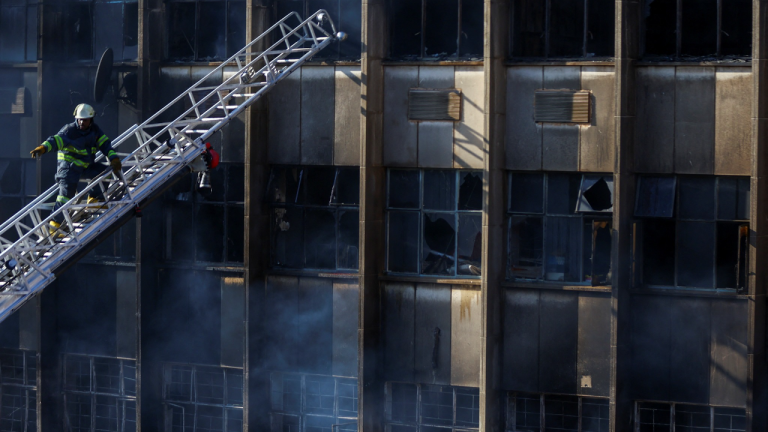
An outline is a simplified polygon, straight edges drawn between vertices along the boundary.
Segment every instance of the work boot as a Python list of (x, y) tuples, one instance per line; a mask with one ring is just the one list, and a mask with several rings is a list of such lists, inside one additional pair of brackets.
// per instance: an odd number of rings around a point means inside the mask
[[(86, 202), (87, 205), (92, 209), (106, 209), (108, 208), (105, 201), (104, 200), (89, 196)], [(101, 205), (95, 205), (97, 204), (103, 204)]]
[(66, 227), (59, 223), (55, 221), (51, 220), (49, 223), (49, 234), (58, 238), (62, 238), (66, 236), (67, 232)]

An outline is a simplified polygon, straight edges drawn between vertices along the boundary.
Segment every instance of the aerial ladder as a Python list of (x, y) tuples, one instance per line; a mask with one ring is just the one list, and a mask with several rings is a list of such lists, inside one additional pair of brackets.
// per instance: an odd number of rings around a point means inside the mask
[[(142, 205), (165, 189), (170, 182), (187, 172), (206, 172), (206, 140), (317, 53), (332, 43), (346, 38), (345, 34), (337, 31), (327, 12), (320, 10), (303, 20), (295, 11), (283, 18), (140, 125), (133, 125), (112, 141), (115, 149), (135, 139), (136, 149), (121, 160), (125, 171), (116, 174), (109, 170), (97, 177), (58, 210), (52, 212), (52, 203), (58, 193), (58, 186), (54, 185), (0, 226), (0, 323), (57, 278), (59, 274), (98, 243), (99, 239), (138, 213)], [(87, 204), (88, 191), (98, 188), (104, 193), (107, 203)], [(49, 221), (59, 214), (64, 215), (66, 231), (49, 231)], [(209, 85), (212, 77), (229, 76), (218, 85)], [(233, 63), (238, 70), (233, 74), (228, 73)], [(271, 43), (263, 52), (257, 50)]]

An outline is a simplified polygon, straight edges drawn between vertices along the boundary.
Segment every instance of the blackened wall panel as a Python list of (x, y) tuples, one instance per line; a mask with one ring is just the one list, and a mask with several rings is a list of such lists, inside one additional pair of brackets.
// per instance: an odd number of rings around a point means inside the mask
[(670, 309), (668, 297), (655, 297), (638, 295), (632, 298), (632, 358), (633, 382), (631, 386), (634, 398), (639, 399), (662, 400), (669, 400), (670, 374), (669, 354), (670, 350)]
[(384, 370), (385, 379), (389, 381), (397, 381), (414, 382), (414, 350), (415, 288), (413, 284), (385, 283), (382, 288), (383, 294), (382, 310), (383, 308)]
[(556, 124), (548, 124), (544, 123), (542, 127), (543, 145), (543, 154), (542, 159), (543, 169), (547, 171), (577, 171), (579, 163), (579, 126), (574, 125)]
[(28, 93), (28, 97), (25, 103), (25, 109), (28, 114), (19, 119), (20, 129), (20, 157), (26, 158), (29, 157), (29, 152), (41, 142), (45, 138), (40, 138), (40, 134), (37, 123), (38, 119), (37, 106), (38, 106), (37, 83), (37, 71), (23, 72), (23, 83)]
[(751, 145), (751, 106), (747, 101), (751, 100), (752, 94), (752, 81), (751, 68), (718, 68), (716, 72), (715, 131), (715, 149), (714, 174), (719, 175), (750, 175)]
[(637, 171), (651, 173), (672, 173), (674, 169), (674, 114), (675, 92), (675, 67), (641, 67), (636, 69), (637, 89), (636, 94), (637, 112), (635, 156), (635, 167)]
[(384, 96), (383, 135), (382, 139), (384, 164), (388, 166), (402, 166), (413, 167), (417, 166), (417, 123), (408, 121), (408, 97), (409, 89), (418, 86), (418, 67), (384, 67)]
[(675, 172), (691, 174), (712, 174), (714, 170), (715, 118), (715, 77), (714, 68), (708, 67), (678, 67), (676, 73), (675, 120)]
[[(40, 328), (40, 296), (35, 296), (23, 305), (17, 312), (19, 329), (17, 333), (18, 335), (18, 348), (36, 351), (39, 350)], [(135, 333), (135, 319), (134, 321), (134, 335)], [(0, 329), (0, 334), (4, 331)], [(133, 351), (135, 354), (135, 345)]]
[(334, 68), (330, 66), (306, 66), (302, 68), (301, 85), (301, 158), (302, 164), (317, 165), (333, 165), (334, 131), (334, 110), (330, 109), (334, 104), (334, 93), (335, 89), (334, 74)]
[(121, 357), (132, 358), (136, 358), (137, 326), (137, 315), (138, 311), (137, 302), (137, 281), (135, 271), (130, 271), (118, 270), (116, 273), (116, 324), (117, 356)]
[(572, 292), (542, 291), (541, 296), (540, 314), (539, 385), (540, 391), (546, 393), (574, 393), (577, 386), (578, 305), (578, 294)]
[(335, 71), (335, 124), (333, 157), (335, 165), (360, 165), (360, 126), (361, 104), (361, 72), (359, 67), (353, 66), (338, 66)]
[(454, 168), (469, 168), (482, 169), (484, 157), (484, 102), (485, 95), (484, 76), (482, 67), (468, 66), (457, 66), (455, 72), (455, 87), (462, 90), (461, 109), (461, 120), (455, 123), (454, 130)]
[[(453, 164), (454, 123), (449, 121), (442, 121), (438, 122), (418, 122), (418, 163), (419, 167), (440, 168), (451, 168)], [(423, 88), (438, 89), (455, 88), (454, 66), (439, 66), (437, 67), (419, 67), (419, 83), (418, 87)]]
[(507, 85), (506, 152), (506, 168), (513, 170), (540, 170), (542, 166), (542, 128), (534, 122), (534, 91), (543, 87), (543, 71), (541, 66), (527, 66), (525, 67), (510, 67), (507, 71)]
[(479, 387), (480, 365), (480, 357), (482, 349), (481, 332), (481, 314), (480, 289), (471, 289), (467, 286), (455, 285), (452, 290), (451, 313), (451, 385), (475, 387)]
[(611, 360), (610, 337), (611, 305), (609, 295), (583, 292), (579, 294), (578, 317), (578, 361), (577, 366), (578, 394), (609, 397), (610, 389), (610, 372)]
[(581, 77), (581, 89), (591, 90), (591, 117), (589, 126), (580, 128), (580, 171), (611, 172), (614, 167), (614, 74), (612, 67), (583, 67)]
[(359, 287), (357, 283), (341, 280), (333, 282), (333, 314), (332, 369), (333, 375), (350, 376), (357, 376), (358, 364), (358, 335), (357, 331), (359, 319)]
[(581, 73), (581, 67), (577, 66), (548, 66), (543, 68), (543, 88), (550, 89), (560, 89), (579, 90), (581, 87), (580, 77)]
[(332, 374), (333, 303), (333, 285), (331, 279), (301, 277), (299, 283), (299, 313), (298, 317), (299, 345), (296, 353), (300, 370), (305, 372), (321, 374)]
[(416, 290), (415, 327), (415, 381), (421, 382), (450, 385), (451, 355), (451, 291), (450, 286), (425, 284), (418, 284)]
[(264, 351), (265, 367), (269, 369), (284, 370), (295, 370), (297, 363), (295, 353), (299, 346), (298, 307), (298, 278), (285, 276), (270, 276), (267, 280), (264, 313), (264, 330), (266, 347)]
[(504, 389), (527, 392), (537, 392), (539, 388), (539, 299), (540, 291), (536, 290), (518, 290), (508, 289), (505, 294), (504, 325), (504, 335), (503, 375)]
[(268, 155), (270, 163), (283, 164), (301, 164), (300, 147), (300, 130), (301, 124), (298, 118), (301, 106), (301, 78), (302, 70), (301, 68), (282, 80), (280, 84), (268, 93), (269, 109), (269, 148)]
[(245, 330), (245, 294), (244, 281), (242, 277), (223, 277), (221, 280), (221, 365), (225, 366), (240, 367), (244, 367), (244, 354), (243, 350), (244, 346)]
[(670, 363), (670, 399), (674, 401), (706, 404), (709, 400), (710, 354), (710, 301), (706, 299), (680, 298), (668, 302), (672, 305), (670, 325), (671, 338)]
[(713, 405), (738, 406), (743, 407), (746, 403), (746, 386), (748, 370), (747, 353), (747, 340), (748, 314), (746, 301), (732, 301), (712, 300), (711, 361), (710, 397), (709, 403)]

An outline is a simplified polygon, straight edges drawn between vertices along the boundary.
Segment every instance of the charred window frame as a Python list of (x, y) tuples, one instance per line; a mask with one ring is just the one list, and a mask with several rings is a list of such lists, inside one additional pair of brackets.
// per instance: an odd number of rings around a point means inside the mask
[(482, 192), (483, 172), (474, 170), (410, 170), (390, 169), (388, 173), (387, 206), (387, 271), (392, 274), (407, 274), (431, 276), (464, 277), (479, 277), (481, 270), (482, 232)]
[(190, 175), (177, 182), (165, 195), (165, 222), (164, 227), (165, 245), (164, 256), (168, 261), (206, 263), (229, 263), (235, 266), (242, 265), (244, 253), (243, 229), (245, 192), (244, 187), (244, 164), (227, 162), (210, 171), (211, 190), (203, 194), (197, 185), (197, 177)]
[(641, 51), (646, 58), (674, 58), (697, 57), (750, 57), (752, 40), (752, 2), (748, 0), (645, 0), (643, 8), (642, 42)]
[(359, 167), (285, 166), (274, 166), (271, 171), (267, 187), (266, 198), (270, 208), (271, 264), (273, 268), (320, 270), (337, 270), (347, 272), (356, 272), (359, 264)]
[(38, 0), (4, 0), (0, 5), (0, 63), (12, 63), (37, 62), (38, 36)]
[(609, 398), (600, 398), (558, 395), (509, 392), (507, 396), (507, 432), (514, 432), (609, 432)]
[(37, 357), (34, 351), (11, 349), (1, 349), (0, 354), (0, 430), (7, 431), (19, 431), (32, 432), (37, 430), (37, 413), (36, 409), (37, 393), (36, 377), (37, 367)]
[[(347, 34), (347, 40), (340, 42), (334, 42), (328, 47), (317, 53), (312, 59), (317, 60), (346, 60), (359, 61), (361, 57), (361, 42), (362, 2), (358, 0), (276, 0), (275, 5), (276, 20), (281, 19), (292, 12), (296, 12), (303, 20), (320, 9), (327, 10), (337, 29)], [(289, 25), (295, 25), (296, 21), (291, 19)]]
[(661, 432), (665, 431), (686, 432), (746, 432), (746, 412), (744, 408), (724, 407), (643, 401), (636, 401), (634, 407), (635, 431), (642, 432)]
[(738, 291), (746, 289), (746, 278), (748, 265), (749, 217), (750, 204), (749, 199), (750, 181), (748, 177), (702, 176), (638, 176), (636, 189), (633, 263), (633, 286)]
[(483, 2), (479, 0), (387, 0), (387, 14), (389, 22), (389, 57), (395, 59), (472, 59), (483, 60)]
[(478, 388), (440, 385), (388, 382), (386, 386), (386, 432), (447, 431), (466, 431), (479, 430), (479, 419), (480, 409)]
[(613, 180), (611, 174), (526, 173), (513, 171), (509, 176), (509, 190), (507, 211), (508, 221), (508, 259), (507, 276), (509, 280), (561, 282), (596, 286), (610, 284), (611, 231), (613, 202)]
[(167, 56), (168, 60), (195, 61), (218, 61), (225, 60), (238, 51), (246, 44), (245, 19), (246, 12), (244, 0), (171, 0), (166, 5), (166, 14), (168, 19), (167, 34)]
[(270, 412), (272, 432), (295, 431), (329, 431), (334, 430), (349, 432), (357, 431), (358, 407), (358, 384), (357, 379), (319, 375), (272, 372), (270, 376)]
[(571, 58), (575, 57), (598, 58), (609, 58), (614, 56), (614, 2), (610, 0), (515, 0), (511, 8), (510, 17), (510, 56), (521, 58)]
[(243, 369), (236, 368), (169, 363), (164, 363), (163, 368), (162, 400), (164, 421), (167, 430), (176, 430), (191, 432), (218, 430), (228, 432), (243, 431)]
[(136, 430), (136, 361), (131, 359), (65, 354), (63, 358), (63, 378), (64, 430), (129, 432)]

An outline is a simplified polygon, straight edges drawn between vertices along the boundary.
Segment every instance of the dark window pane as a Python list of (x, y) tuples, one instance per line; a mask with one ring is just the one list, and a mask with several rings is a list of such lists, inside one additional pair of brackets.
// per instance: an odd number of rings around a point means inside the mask
[(200, 195), (202, 195), (207, 202), (224, 202), (225, 198), (225, 172), (228, 167), (225, 163), (217, 167), (217, 169), (209, 170), (208, 172), (211, 186), (210, 191)]
[(244, 165), (237, 165), (233, 164), (226, 167), (227, 175), (227, 181), (226, 200), (229, 202), (244, 202), (245, 195), (244, 188), (245, 183), (244, 176)]
[(125, 3), (124, 6), (123, 29), (123, 54), (122, 58), (126, 60), (133, 60), (137, 59), (138, 51), (138, 3)]
[(391, 170), (389, 176), (388, 202), (389, 208), (419, 208), (419, 186), (420, 184), (419, 171), (411, 171)]
[(714, 203), (715, 177), (679, 177), (678, 217), (681, 219), (697, 219), (710, 220), (714, 219), (715, 201)]
[(434, 213), (424, 213), (422, 255), (422, 274), (453, 275), (455, 266), (455, 245), (456, 231), (454, 214)]
[(609, 428), (609, 400), (603, 399), (582, 398), (582, 413), (581, 428), (582, 432), (608, 432)]
[(7, 160), (0, 160), (0, 194), (13, 195), (21, 194), (23, 181), (22, 180), (22, 168), (23, 164), (16, 160), (5, 159)]
[(536, 213), (543, 213), (543, 174), (513, 173), (511, 177), (509, 211), (513, 212)]
[(417, 395), (417, 390), (416, 385), (403, 383), (391, 383), (392, 394), (391, 399), (391, 420), (409, 423), (416, 421)]
[(388, 11), (389, 21), (391, 25), (390, 30), (390, 41), (389, 48), (391, 57), (421, 57), (422, 19), (422, 1), (406, 0), (388, 0)]
[(301, 196), (298, 192), (300, 186), (303, 180), (303, 170), (298, 168), (290, 168), (276, 167), (271, 170), (266, 196), (267, 202), (276, 203), (300, 203)]
[(514, 2), (514, 12), (512, 15), (514, 21), (509, 27), (513, 29), (512, 46), (512, 50), (513, 56), (520, 57), (545, 57), (545, 44), (546, 2), (539, 0), (520, 0)]
[(482, 248), (482, 215), (478, 214), (459, 214), (459, 220), (458, 243), (458, 255), (459, 261), (458, 274), (480, 276)]
[(106, 49), (109, 48), (113, 49), (114, 60), (120, 61), (122, 58), (122, 48), (124, 36), (124, 32), (120, 23), (124, 20), (123, 3), (94, 2), (94, 11), (93, 24), (95, 36), (94, 41), (93, 60), (98, 62)]
[(338, 267), (345, 269), (357, 269), (359, 264), (359, 215), (358, 211), (341, 210), (339, 214)]
[[(197, 237), (197, 261), (221, 262), (223, 260), (224, 250), (224, 207), (219, 205), (198, 205), (197, 218), (195, 230)], [(189, 230), (189, 225), (185, 224), (186, 230)]]
[(182, 260), (187, 261), (193, 259), (195, 248), (195, 237), (190, 233), (189, 216), (193, 210), (192, 204), (188, 202), (174, 202), (169, 205), (170, 209), (170, 222), (166, 225), (170, 231), (167, 235), (170, 241), (170, 256), (166, 258), (173, 260)]
[(226, 57), (229, 58), (246, 45), (246, 2), (242, 1), (228, 1), (227, 34), (227, 50)]
[(167, 12), (169, 17), (168, 36), (168, 56), (172, 59), (194, 59), (195, 49), (195, 17), (196, 3), (174, 3), (167, 4)]
[(539, 279), (542, 277), (543, 261), (543, 227), (542, 218), (538, 217), (513, 216), (510, 218), (509, 233), (509, 267), (511, 276), (518, 278), (529, 279)]
[(675, 432), (710, 432), (710, 407), (706, 406), (697, 406), (677, 404), (675, 406)]
[(733, 408), (726, 408), (714, 407), (714, 432), (740, 432), (746, 430), (746, 414), (745, 409)]
[(680, 54), (683, 56), (697, 56), (712, 55), (717, 53), (717, 27), (718, 23), (717, 14), (717, 0), (682, 0), (682, 33), (681, 50)]
[(748, 220), (750, 209), (750, 179), (747, 177), (722, 177), (718, 179), (718, 214), (717, 218), (723, 220)]
[(244, 256), (244, 209), (240, 207), (231, 206), (227, 208), (227, 261), (232, 262), (243, 262)]
[(566, 396), (553, 396), (547, 395), (544, 400), (545, 402), (545, 432), (550, 431), (570, 431), (574, 432), (578, 431), (578, 398)]
[(549, 52), (549, 57), (579, 57), (583, 56), (584, 26), (584, 0), (550, 0), (550, 10), (549, 41), (550, 45)]
[(334, 190), (334, 203), (342, 205), (357, 205), (359, 202), (360, 179), (359, 168), (340, 168), (337, 175)]
[(581, 218), (563, 217), (548, 217), (546, 223), (546, 260), (545, 275), (547, 280), (556, 281), (580, 281), (581, 239)]
[(421, 385), (421, 422), (433, 425), (451, 425), (453, 422), (453, 392), (451, 387), (447, 386)]
[(306, 195), (304, 203), (308, 205), (318, 205), (327, 206), (332, 203), (332, 194), (334, 182), (336, 175), (336, 169), (331, 167), (314, 167), (304, 169), (304, 174), (305, 178), (303, 184)]
[(424, 205), (424, 209), (435, 210), (456, 210), (456, 175), (454, 171), (435, 171), (429, 170), (424, 172), (424, 190), (423, 195)]
[(751, 56), (752, 48), (752, 2), (749, 0), (731, 0), (722, 3), (721, 42), (721, 54), (726, 55)]
[(672, 217), (674, 208), (675, 188), (676, 179), (673, 177), (640, 177), (638, 181), (635, 211), (635, 216), (642, 217)]
[(639, 432), (670, 432), (670, 422), (671, 424), (670, 404), (658, 403), (640, 403), (638, 407), (638, 420)]
[(740, 252), (746, 252), (746, 241), (748, 237), (748, 226), (744, 225), (742, 230), (742, 224), (735, 222), (718, 222), (717, 227), (716, 272), (717, 283), (716, 288), (739, 288), (744, 282), (744, 276), (740, 274), (739, 270), (745, 263), (746, 255)]
[(655, 0), (652, 2), (647, 2), (644, 7), (645, 11), (645, 53), (652, 55), (676, 55), (676, 4), (677, 0)]
[(483, 2), (480, 0), (461, 0), (461, 32), (459, 40), (460, 52), (460, 56), (464, 58), (483, 58)]
[(305, 267), (315, 269), (336, 269), (336, 264), (335, 260), (336, 252), (336, 220), (334, 211), (314, 209), (305, 209)]
[[(306, 17), (315, 12), (322, 9), (329, 13), (332, 19), (337, 19), (339, 16), (339, 0), (306, 0)], [(338, 58), (338, 53), (339, 45), (338, 41), (335, 41), (326, 48), (322, 50), (315, 55), (314, 59), (334, 59)], [(334, 22), (339, 29), (344, 29), (336, 22)]]
[(593, 286), (610, 284), (610, 265), (612, 244), (611, 227), (611, 221), (603, 220), (586, 220), (584, 224), (584, 281), (591, 281)]
[(426, 3), (426, 11), (424, 33), (424, 57), (441, 57), (446, 56), (453, 57), (457, 55), (458, 27), (458, 14), (459, 0), (424, 0)]
[(337, 27), (347, 33), (348, 37), (346, 41), (341, 42), (339, 47), (340, 53), (339, 52), (340, 59), (356, 60), (361, 58), (361, 30), (362, 2), (357, 0), (341, 0), (340, 11)]
[(459, 175), (460, 186), (459, 187), (459, 199), (458, 210), (482, 210), (483, 185), (482, 184), (482, 173), (478, 172), (461, 172)]
[(535, 394), (526, 394), (518, 393), (515, 399), (515, 418), (516, 422), (515, 426), (518, 431), (536, 431), (540, 430), (541, 416), (540, 396)]
[(469, 388), (455, 387), (456, 397), (456, 424), (460, 426), (475, 427), (475, 428), (479, 427), (479, 389), (475, 388)]
[(419, 212), (389, 212), (388, 237), (388, 270), (392, 272), (414, 273), (418, 272), (418, 248), (419, 226)]
[(671, 220), (645, 220), (642, 225), (642, 251), (643, 283), (651, 285), (674, 285), (675, 247), (675, 222)]
[(612, 212), (613, 208), (613, 197), (614, 193), (613, 178), (609, 176), (584, 176), (579, 193), (578, 207), (577, 211), (582, 212)]
[(26, 8), (22, 6), (18, 7), (0, 7), (0, 61), (7, 62), (23, 62), (25, 57), (25, 24), (27, 20), (25, 18)]
[(547, 214), (574, 214), (581, 181), (581, 175), (557, 174), (549, 174), (547, 177), (548, 186), (547, 184)]
[(678, 222), (677, 258), (678, 262), (677, 269), (677, 285), (689, 287), (712, 288), (714, 284), (713, 265), (714, 258), (713, 253), (715, 241), (714, 223), (688, 222)]
[(611, 0), (591, 0), (587, 2), (588, 6), (588, 12), (587, 51), (587, 56), (606, 57), (611, 57), (614, 53), (614, 19), (615, 1)]
[(274, 266), (292, 268), (304, 268), (303, 227), (303, 213), (301, 208), (273, 208), (271, 213), (272, 215), (271, 225), (272, 237), (272, 261)]
[(26, 50), (25, 61), (36, 61), (38, 57), (38, 9), (37, 5), (27, 7), (26, 26)]

